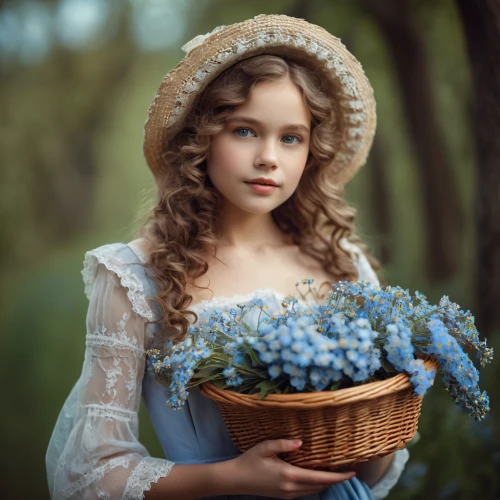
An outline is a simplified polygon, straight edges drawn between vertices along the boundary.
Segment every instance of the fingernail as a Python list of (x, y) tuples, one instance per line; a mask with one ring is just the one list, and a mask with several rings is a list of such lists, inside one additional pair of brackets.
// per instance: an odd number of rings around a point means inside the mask
[(302, 441), (298, 439), (296, 439), (292, 441), (293, 445), (296, 446), (300, 446), (302, 443)]

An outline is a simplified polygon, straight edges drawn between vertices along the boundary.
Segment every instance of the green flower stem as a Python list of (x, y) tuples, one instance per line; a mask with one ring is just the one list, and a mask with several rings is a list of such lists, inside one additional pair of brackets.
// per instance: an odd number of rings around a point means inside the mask
[(233, 366), (241, 373), (245, 373), (243, 374), (258, 376), (258, 377), (263, 379), (267, 379), (267, 375), (263, 375), (263, 374), (253, 370), (250, 370), (246, 368), (239, 365), (234, 364)]
[(260, 366), (264, 366), (264, 365), (260, 360), (253, 349), (249, 346), (246, 344), (244, 344), (244, 346), (246, 350), (252, 361), (253, 361), (259, 365)]
[[(445, 308), (445, 306), (439, 307), (439, 306), (434, 309), (425, 315), (418, 318), (413, 321), (413, 325), (415, 325), (420, 321), (429, 317), (437, 313), (437, 311), (438, 311)], [(412, 316), (414, 315), (411, 315), (407, 317), (413, 320)]]
[(186, 388), (188, 389), (209, 381), (219, 379), (224, 379), (224, 378), (221, 373), (217, 373), (217, 374), (210, 376), (199, 378), (191, 379), (191, 381), (186, 384)]

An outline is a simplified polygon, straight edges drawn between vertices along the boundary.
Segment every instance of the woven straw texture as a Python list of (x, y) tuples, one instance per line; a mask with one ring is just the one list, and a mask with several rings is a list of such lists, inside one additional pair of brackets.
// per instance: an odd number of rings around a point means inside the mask
[[(246, 395), (228, 390), (222, 390), (209, 383), (202, 384), (199, 389), (203, 395), (215, 401), (225, 421), (232, 441), (243, 452), (267, 439), (301, 439), (303, 443), (299, 449), (281, 456), (285, 461), (300, 467), (317, 469), (350, 465), (386, 455), (404, 447), (416, 434), (422, 399), (415, 394), (407, 374), (399, 374), (389, 379), (337, 391), (326, 391), (285, 395), (269, 395), (260, 401), (258, 394)], [(436, 366), (432, 361), (425, 361), (429, 365)]]
[(290, 58), (309, 67), (321, 76), (332, 99), (336, 119), (339, 142), (335, 157), (330, 166), (335, 182), (345, 184), (365, 162), (372, 143), (376, 125), (375, 101), (372, 88), (360, 64), (338, 39), (322, 28), (299, 19), (281, 15), (261, 15), (247, 21), (219, 28), (204, 36), (198, 36), (184, 47), (189, 51), (182, 61), (164, 77), (150, 107), (144, 130), (144, 153), (149, 166), (155, 175), (160, 175), (164, 165), (162, 155), (175, 135), (181, 130), (185, 117), (194, 106), (197, 98), (207, 85), (223, 71), (238, 61), (260, 54), (271, 54)]

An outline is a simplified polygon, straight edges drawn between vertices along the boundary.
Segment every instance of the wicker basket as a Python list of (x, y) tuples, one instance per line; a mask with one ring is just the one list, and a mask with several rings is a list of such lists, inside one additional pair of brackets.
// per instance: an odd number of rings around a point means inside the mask
[[(299, 449), (279, 457), (292, 464), (305, 468), (316, 469), (345, 466), (383, 456), (402, 448), (412, 439), (416, 431), (423, 398), (415, 394), (407, 374), (399, 374), (386, 380), (340, 390), (280, 395), (267, 395), (262, 401), (257, 394), (247, 395), (228, 390), (222, 390), (210, 383), (201, 384), (200, 390), (203, 395), (215, 401), (225, 421), (232, 441), (243, 452), (266, 439), (301, 439), (303, 443)], [(431, 361), (425, 361), (426, 365), (436, 365)]]

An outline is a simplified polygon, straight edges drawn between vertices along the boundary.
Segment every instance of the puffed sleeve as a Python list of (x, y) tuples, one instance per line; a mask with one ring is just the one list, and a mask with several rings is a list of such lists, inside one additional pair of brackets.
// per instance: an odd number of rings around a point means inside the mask
[(345, 238), (342, 238), (339, 243), (345, 250), (349, 252), (358, 272), (358, 281), (367, 281), (375, 285), (380, 285), (378, 277), (374, 270), (371, 266), (366, 256), (360, 248)]
[[(114, 266), (94, 260), (91, 279), (88, 283), (89, 304), (86, 322), (86, 349), (82, 373), (61, 410), (50, 441), (46, 456), (46, 463), (51, 499), (142, 499), (144, 493), (160, 478), (168, 475), (174, 464), (170, 461), (150, 457), (146, 449), (138, 440), (138, 414), (145, 363), (145, 332), (146, 320), (141, 314), (140, 288), (129, 270), (122, 273), (116, 261)], [(146, 305), (142, 299), (143, 312)]]

